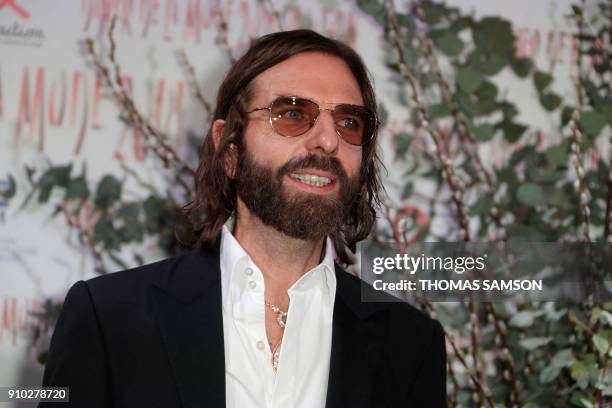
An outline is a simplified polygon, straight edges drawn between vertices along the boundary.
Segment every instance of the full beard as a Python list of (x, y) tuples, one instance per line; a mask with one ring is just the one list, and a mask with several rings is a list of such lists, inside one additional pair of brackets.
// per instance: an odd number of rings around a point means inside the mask
[[(236, 192), (249, 210), (265, 224), (290, 237), (305, 240), (317, 239), (341, 231), (356, 200), (360, 186), (360, 179), (358, 175), (349, 179), (338, 159), (333, 157), (310, 154), (302, 158), (293, 159), (275, 171), (271, 168), (257, 163), (246, 148), (241, 151), (235, 174), (235, 184)], [(331, 194), (325, 195), (302, 192), (287, 192), (283, 185), (284, 176), (303, 168), (314, 168), (330, 172), (335, 175), (339, 188), (337, 196)]]

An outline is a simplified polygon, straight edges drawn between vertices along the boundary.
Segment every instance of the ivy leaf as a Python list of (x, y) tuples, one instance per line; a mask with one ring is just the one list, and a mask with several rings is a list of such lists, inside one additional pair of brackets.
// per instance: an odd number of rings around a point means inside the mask
[(535, 147), (532, 145), (526, 145), (514, 151), (508, 162), (509, 165), (513, 167), (517, 165), (527, 159), (535, 151)]
[(608, 291), (608, 292), (612, 294), (612, 281), (608, 280), (606, 280), (605, 282), (604, 280), (604, 285)]
[(494, 100), (498, 94), (498, 90), (495, 84), (491, 82), (487, 81), (486, 81), (478, 88), (479, 89), (475, 92), (479, 99), (490, 100)]
[(142, 242), (144, 235), (144, 228), (142, 224), (141, 224), (134, 221), (127, 224), (118, 231), (121, 238), (123, 242)]
[(94, 232), (93, 239), (94, 243), (101, 243), (105, 249), (110, 250), (117, 249), (120, 247), (120, 243), (119, 238), (116, 233), (113, 224), (112, 219), (106, 214), (97, 221), (97, 222), (94, 228)]
[(561, 104), (562, 100), (562, 98), (558, 95), (554, 93), (548, 93), (544, 94), (541, 94), (539, 99), (542, 105), (546, 110), (551, 111), (555, 109)]
[(575, 360), (571, 349), (567, 348), (568, 349), (563, 349), (557, 352), (551, 361), (551, 365), (558, 368), (563, 368), (572, 365)]
[(490, 124), (487, 123), (476, 126), (473, 130), (473, 133), (476, 138), (481, 141), (488, 141), (492, 139), (495, 133), (495, 127)]
[(387, 123), (388, 116), (388, 112), (384, 105), (381, 103), (379, 103), (378, 108), (377, 117), (381, 124), (382, 125), (379, 125), (384, 127)]
[(414, 188), (414, 183), (412, 182), (407, 182), (404, 187), (402, 191), (401, 196), (402, 200), (406, 200), (407, 199), (412, 195)]
[(513, 315), (509, 322), (511, 326), (522, 328), (530, 327), (534, 322), (535, 314), (531, 311), (525, 310), (517, 313)]
[(542, 189), (539, 185), (531, 183), (527, 183), (520, 186), (517, 191), (517, 200), (521, 203), (530, 207), (534, 207), (544, 202), (545, 196)]
[(441, 34), (434, 35), (432, 32), (432, 38), (436, 46), (446, 55), (450, 57), (456, 56), (460, 53), (464, 46), (463, 41), (453, 32), (448, 30), (444, 30)]
[(518, 116), (518, 111), (515, 106), (511, 103), (507, 101), (504, 101), (500, 103), (500, 105), (504, 120), (505, 121), (511, 121), (517, 114)]
[(441, 103), (439, 104), (433, 104), (428, 107), (428, 114), (430, 118), (431, 119), (435, 119), (448, 116), (451, 114), (448, 104)]
[(89, 195), (89, 189), (84, 176), (80, 176), (72, 179), (69, 184), (66, 193), (66, 199), (86, 199)]
[(483, 81), (481, 74), (475, 70), (469, 67), (460, 67), (457, 77), (457, 81), (458, 85), (466, 94), (470, 94), (480, 87)]
[(39, 191), (39, 195), (38, 199), (40, 203), (44, 203), (48, 201), (52, 190), (56, 186), (64, 188), (68, 186), (72, 164), (64, 166), (51, 167), (42, 175), (37, 184)]
[(386, 20), (386, 10), (384, 6), (375, 0), (358, 0), (357, 5), (366, 13), (370, 15), (376, 19), (380, 24), (385, 24)]
[(593, 82), (589, 80), (584, 80), (580, 83), (582, 84), (587, 95), (589, 101), (592, 106), (597, 110), (601, 109), (606, 100), (599, 94), (599, 90), (597, 86)]
[(573, 406), (581, 408), (595, 408), (595, 406), (591, 398), (582, 393), (578, 392), (574, 392), (571, 397), (570, 402)]
[(531, 60), (527, 58), (515, 58), (511, 60), (511, 67), (514, 72), (518, 77), (523, 78), (527, 76), (531, 70), (533, 66), (533, 64)]
[(36, 358), (38, 363), (42, 364), (42, 365), (46, 364), (48, 357), (48, 355), (49, 353), (47, 349), (46, 351), (39, 352)]
[(470, 208), (470, 215), (478, 215), (483, 216), (489, 213), (492, 207), (493, 203), (492, 199), (487, 195), (482, 195)]
[(470, 96), (462, 92), (458, 92), (454, 95), (460, 110), (469, 118), (473, 117), (477, 113), (478, 109), (475, 103), (472, 102)]
[(540, 71), (536, 71), (533, 76), (534, 85), (539, 92), (541, 92), (546, 88), (552, 83), (553, 78), (550, 74)]
[(56, 186), (60, 187), (67, 188), (69, 183), (71, 170), (72, 168), (72, 163), (67, 165), (54, 167), (52, 170), (54, 174)]
[(177, 241), (173, 230), (169, 229), (162, 232), (158, 239), (157, 244), (160, 248), (164, 249), (168, 252), (171, 252), (176, 245)]
[(519, 140), (524, 133), (527, 129), (527, 126), (507, 120), (504, 120), (499, 126), (502, 130), (504, 137), (508, 142), (513, 143)]
[(604, 355), (607, 353), (610, 348), (610, 345), (608, 339), (604, 337), (599, 333), (594, 336), (593, 337), (593, 342), (599, 354)]
[(539, 379), (540, 383), (545, 384), (550, 383), (555, 380), (558, 376), (560, 372), (560, 368), (553, 366), (547, 366), (540, 372)]
[(572, 379), (578, 380), (587, 376), (588, 374), (588, 368), (584, 362), (580, 361), (575, 361), (572, 366), (571, 375)]
[(588, 385), (589, 379), (589, 368), (584, 362), (580, 361), (575, 361), (572, 366), (571, 373), (570, 372), (571, 377), (575, 379), (578, 385), (581, 389), (585, 389)]
[(164, 203), (162, 200), (155, 196), (150, 196), (144, 201), (143, 205), (143, 209), (145, 216), (145, 225), (147, 232), (152, 233), (158, 232), (158, 231), (165, 221), (166, 213)]
[(496, 17), (485, 17), (479, 22), (475, 24), (473, 32), (473, 38), (476, 45), (482, 52), (494, 54), (513, 54), (515, 37), (512, 31), (512, 27), (509, 21)]
[(114, 202), (118, 201), (121, 195), (122, 184), (114, 177), (110, 175), (107, 175), (102, 178), (98, 185), (94, 202), (96, 206), (101, 209), (108, 209)]
[(605, 310), (602, 310), (601, 318), (605, 325), (612, 326), (612, 313), (609, 312)]
[(599, 112), (595, 111), (583, 111), (580, 113), (580, 117), (579, 121), (581, 126), (587, 134), (595, 137), (600, 133), (603, 128), (607, 123), (607, 119), (605, 115)]
[(397, 23), (401, 26), (408, 27), (412, 27), (414, 23), (413, 17), (411, 15), (400, 13), (396, 13), (395, 15)]
[(458, 33), (465, 29), (470, 27), (473, 21), (473, 19), (469, 16), (462, 16), (458, 18), (454, 20), (453, 20), (449, 27), (450, 30), (456, 33)]
[(544, 152), (546, 159), (556, 166), (561, 166), (566, 165), (568, 160), (569, 154), (567, 150), (564, 146), (553, 146), (549, 148)]
[(566, 106), (562, 109), (561, 116), (561, 124), (562, 126), (566, 126), (570, 120), (575, 108), (571, 106)]
[(612, 124), (612, 102), (608, 102), (602, 109), (601, 112), (606, 116), (608, 123)]
[(549, 343), (552, 339), (551, 337), (533, 337), (531, 338), (527, 338), (520, 341), (520, 345), (527, 350), (531, 351), (537, 348), (545, 345)]
[(126, 223), (136, 222), (140, 213), (140, 207), (139, 203), (126, 203), (128, 204), (123, 204), (116, 214), (126, 221)]
[(508, 227), (508, 233), (510, 236), (511, 241), (525, 242), (524, 241), (530, 242), (546, 241), (545, 236), (540, 229), (533, 227), (529, 227), (525, 225), (519, 224), (513, 224)]
[(395, 135), (396, 149), (395, 159), (397, 160), (403, 158), (406, 154), (410, 148), (413, 138), (411, 134), (404, 132), (400, 132)]
[(444, 5), (430, 2), (426, 2), (421, 5), (421, 8), (423, 12), (425, 22), (429, 25), (432, 26), (439, 22), (447, 13), (447, 9)]
[(485, 55), (485, 59), (481, 59), (479, 68), (482, 73), (489, 76), (496, 75), (509, 61), (507, 57), (503, 55), (499, 54), (493, 54), (489, 55)]

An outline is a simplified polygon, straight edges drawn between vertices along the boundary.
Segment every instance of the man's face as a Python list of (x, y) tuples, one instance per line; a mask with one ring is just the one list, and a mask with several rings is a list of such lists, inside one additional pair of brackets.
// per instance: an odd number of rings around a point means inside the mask
[[(337, 230), (343, 224), (360, 188), (359, 170), (361, 165), (362, 147), (349, 144), (336, 133), (334, 121), (329, 111), (321, 111), (315, 126), (301, 136), (285, 137), (278, 134), (270, 127), (268, 110), (262, 110), (250, 114), (235, 172), (235, 184), (239, 198), (249, 210), (263, 222), (292, 237), (303, 239), (319, 238)], [(350, 70), (341, 59), (321, 53), (301, 53), (263, 72), (254, 81), (254, 94), (248, 110), (264, 107), (279, 96), (296, 96), (316, 101), (321, 107), (332, 108), (338, 104), (364, 105), (359, 87)]]

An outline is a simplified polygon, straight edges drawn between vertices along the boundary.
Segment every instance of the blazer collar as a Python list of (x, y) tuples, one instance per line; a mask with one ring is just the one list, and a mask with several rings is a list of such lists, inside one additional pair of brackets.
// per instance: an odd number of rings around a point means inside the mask
[(219, 259), (218, 250), (194, 252), (174, 259), (168, 269), (160, 270), (153, 280), (152, 294), (161, 335), (167, 350), (169, 362), (175, 378), (183, 408), (201, 407), (220, 408), (225, 407), (225, 366)]
[(381, 390), (385, 389), (385, 376), (388, 371), (386, 360), (384, 341), (385, 329), (382, 310), (383, 312), (389, 305), (384, 303), (367, 303), (361, 301), (361, 292), (368, 289), (358, 277), (348, 274), (336, 263), (337, 290), (332, 323), (332, 343), (326, 408), (339, 408), (348, 407), (355, 408), (376, 406), (380, 407), (387, 406), (383, 400), (388, 397)]
[(334, 263), (337, 283), (337, 295), (339, 295), (341, 300), (358, 319), (364, 320), (376, 313), (385, 309), (388, 307), (388, 297), (386, 302), (383, 294), (379, 302), (368, 302), (362, 301), (362, 291), (368, 291), (368, 299), (376, 299), (378, 294), (374, 291), (359, 278), (346, 272), (339, 264)]

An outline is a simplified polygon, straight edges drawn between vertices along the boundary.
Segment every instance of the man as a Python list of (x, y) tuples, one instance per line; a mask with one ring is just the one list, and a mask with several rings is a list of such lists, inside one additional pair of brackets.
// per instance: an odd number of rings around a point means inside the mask
[(214, 120), (203, 145), (201, 161), (195, 179), (195, 200), (184, 209), (196, 251), (168, 260), (75, 284), (68, 294), (52, 340), (44, 381), (44, 386), (69, 386), (71, 405), (82, 407), (412, 407), (445, 407), (445, 345), (441, 325), (405, 303), (361, 303), (361, 290), (373, 290), (340, 268), (350, 262), (347, 250), (366, 237), (373, 226), (379, 190), (377, 167), (375, 97), (364, 66), (358, 55), (346, 45), (307, 30), (274, 33), (260, 38), (230, 70), (219, 90)]

